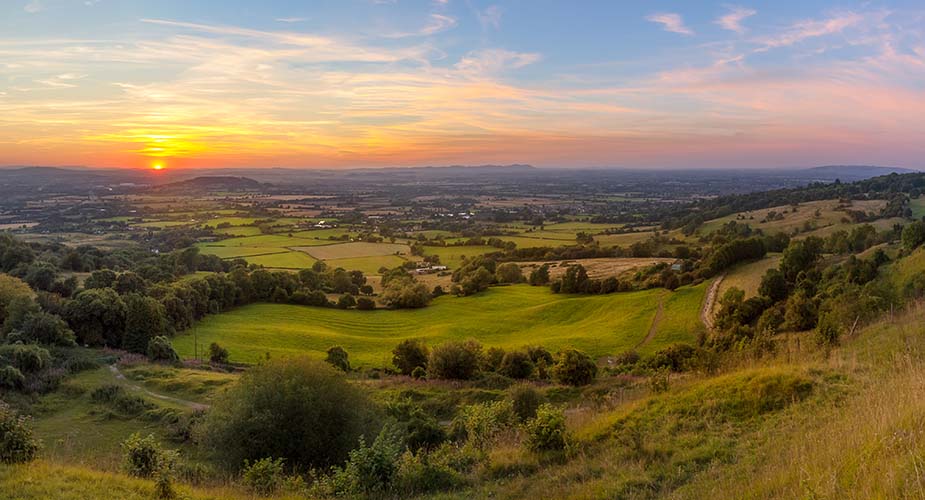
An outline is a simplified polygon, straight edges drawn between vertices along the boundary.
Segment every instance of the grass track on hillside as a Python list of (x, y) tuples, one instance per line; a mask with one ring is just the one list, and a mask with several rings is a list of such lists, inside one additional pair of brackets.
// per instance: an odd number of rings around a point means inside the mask
[(228, 349), (232, 361), (257, 362), (268, 352), (274, 357), (304, 353), (321, 358), (330, 346), (340, 345), (348, 351), (352, 364), (360, 366), (389, 366), (392, 350), (402, 339), (423, 337), (431, 346), (449, 340), (476, 339), (485, 345), (512, 348), (528, 345), (541, 345), (554, 351), (571, 345), (596, 357), (628, 351), (645, 338), (657, 309), (659, 297), (665, 295), (664, 321), (653, 339), (642, 348), (642, 352), (651, 352), (676, 341), (693, 342), (700, 326), (698, 315), (705, 285), (667, 293), (662, 289), (597, 296), (553, 295), (546, 287), (519, 286), (493, 288), (479, 295), (464, 298), (442, 297), (426, 308), (417, 310), (350, 311), (276, 304), (254, 304), (205, 319), (185, 334), (175, 337), (173, 343), (183, 357), (193, 356), (194, 336), (202, 347), (216, 342)]

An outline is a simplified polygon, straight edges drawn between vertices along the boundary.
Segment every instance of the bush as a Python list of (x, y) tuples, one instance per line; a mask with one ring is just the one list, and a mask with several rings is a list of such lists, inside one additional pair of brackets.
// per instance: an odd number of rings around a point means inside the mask
[(109, 403), (115, 401), (116, 398), (124, 394), (122, 386), (111, 384), (107, 384), (96, 388), (91, 392), (90, 397), (91, 401), (95, 403)]
[(416, 368), (426, 369), (428, 364), (429, 350), (422, 340), (418, 339), (410, 339), (402, 341), (392, 352), (393, 356), (393, 363), (403, 375), (412, 375)]
[(35, 373), (49, 366), (51, 359), (49, 351), (36, 345), (13, 344), (0, 347), (0, 360), (8, 360), (11, 364), (22, 372), (27, 373)]
[(155, 361), (163, 361), (173, 363), (179, 362), (179, 356), (173, 348), (168, 338), (164, 336), (156, 336), (149, 341), (147, 349), (147, 354), (150, 360)]
[(648, 364), (649, 368), (658, 369), (665, 368), (675, 372), (679, 372), (687, 370), (691, 368), (694, 361), (698, 355), (698, 349), (687, 344), (678, 343), (668, 346), (654, 353)]
[(471, 380), (478, 373), (482, 348), (480, 344), (473, 340), (463, 342), (449, 341), (435, 347), (431, 353), (428, 363), (428, 376), (433, 378), (444, 379)]
[(446, 441), (446, 434), (438, 421), (434, 417), (427, 413), (416, 403), (409, 398), (393, 402), (387, 405), (388, 414), (397, 422), (397, 428), (401, 433), (405, 444), (410, 450), (431, 449)]
[(616, 366), (631, 366), (636, 364), (640, 361), (641, 357), (637, 352), (633, 350), (629, 350), (622, 353), (614, 357), (613, 361)]
[(162, 471), (171, 470), (176, 459), (176, 452), (162, 449), (160, 445), (152, 434), (142, 438), (139, 433), (133, 433), (121, 446), (124, 454), (123, 467), (128, 474), (136, 477), (149, 478)]
[(25, 377), (18, 369), (12, 366), (4, 366), (0, 368), (0, 387), (11, 389), (21, 389), (25, 384)]
[(348, 309), (357, 305), (357, 302), (353, 295), (349, 294), (342, 295), (337, 302), (337, 308), (342, 309)]
[(420, 495), (433, 492), (450, 490), (463, 484), (463, 480), (459, 473), (438, 456), (423, 452), (417, 453), (405, 452), (400, 458), (395, 476), (393, 480), (393, 489), (406, 497)]
[(513, 410), (521, 422), (524, 422), (535, 417), (537, 410), (542, 403), (543, 397), (536, 388), (526, 384), (521, 384), (511, 388), (507, 397), (511, 400)]
[(252, 491), (261, 495), (269, 495), (278, 491), (285, 479), (283, 468), (283, 459), (262, 458), (252, 462), (245, 460), (243, 469), (242, 478), (245, 485)]
[(375, 432), (376, 420), (372, 404), (359, 388), (347, 382), (344, 376), (322, 361), (301, 357), (275, 359), (250, 369), (232, 386), (217, 398), (198, 430), (202, 442), (228, 468), (238, 468), (247, 460), (257, 460), (267, 457), (283, 458), (293, 468), (324, 467), (343, 461), (359, 441), (359, 436)]
[(649, 381), (650, 389), (653, 393), (657, 394), (667, 392), (669, 388), (670, 376), (671, 370), (667, 367), (662, 367), (655, 370), (650, 377)]
[(528, 449), (535, 452), (542, 452), (561, 451), (565, 449), (567, 442), (567, 436), (564, 413), (559, 409), (555, 408), (548, 404), (543, 404), (537, 411), (536, 417), (525, 424), (526, 436), (526, 445)]
[(210, 356), (210, 360), (212, 363), (223, 364), (227, 364), (229, 359), (229, 352), (218, 344), (214, 342), (210, 344), (209, 350)]
[(340, 496), (357, 497), (371, 494), (384, 493), (390, 490), (398, 468), (398, 461), (402, 453), (401, 441), (396, 431), (392, 428), (386, 427), (379, 434), (371, 446), (367, 446), (361, 437), (359, 447), (349, 453), (349, 459), (343, 468), (336, 468), (330, 479), (331, 493)]
[(426, 378), (427, 372), (425, 368), (420, 366), (416, 366), (410, 375), (412, 378), (420, 380)]
[(559, 354), (557, 363), (552, 367), (552, 374), (558, 382), (568, 385), (577, 386), (587, 385), (594, 381), (597, 374), (597, 366), (591, 357), (584, 353), (574, 349), (570, 349)]
[(522, 350), (506, 352), (503, 357), (500, 364), (499, 371), (502, 375), (512, 378), (519, 379), (525, 379), (530, 377), (534, 370), (534, 365), (528, 353)]
[(838, 345), (841, 333), (841, 327), (838, 322), (830, 314), (822, 315), (815, 332), (815, 341), (818, 346), (827, 349)]
[(498, 435), (503, 431), (511, 427), (515, 421), (515, 415), (512, 402), (508, 400), (503, 400), (468, 406), (463, 408), (458, 416), (457, 426), (464, 430), (467, 443), (479, 450), (484, 450), (493, 444)]
[(351, 368), (346, 350), (339, 346), (335, 346), (328, 349), (325, 361), (335, 367), (345, 372), (349, 372)]
[(34, 459), (39, 449), (40, 445), (34, 435), (28, 418), (20, 415), (0, 400), (0, 463), (10, 464), (30, 462)]
[(376, 308), (376, 304), (374, 300), (367, 297), (359, 297), (356, 302), (356, 308), (359, 310), (373, 310)]

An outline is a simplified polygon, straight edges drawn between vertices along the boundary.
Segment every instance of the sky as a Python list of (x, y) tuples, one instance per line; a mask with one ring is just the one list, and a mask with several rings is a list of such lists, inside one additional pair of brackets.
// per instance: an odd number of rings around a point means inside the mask
[(925, 168), (925, 5), (919, 0), (838, 2), (817, 0), (744, 2), (591, 0), (559, 1), (537, 0), (222, 0), (0, 0), (0, 165), (78, 165), (137, 168), (274, 167), (330, 168), (522, 163), (552, 167), (697, 168), (755, 168), (853, 164)]

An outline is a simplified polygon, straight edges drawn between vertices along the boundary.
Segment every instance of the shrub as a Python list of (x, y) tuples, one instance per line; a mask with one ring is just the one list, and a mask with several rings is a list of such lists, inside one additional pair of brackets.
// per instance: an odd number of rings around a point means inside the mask
[(153, 361), (162, 361), (174, 363), (179, 361), (179, 356), (173, 348), (168, 338), (164, 336), (156, 336), (148, 342), (147, 353), (148, 357)]
[(335, 346), (328, 349), (325, 361), (341, 371), (348, 372), (350, 371), (350, 365), (347, 352), (341, 346)]
[(435, 347), (431, 353), (428, 363), (428, 376), (440, 379), (470, 380), (478, 373), (482, 348), (480, 344), (473, 340), (463, 342), (449, 341)]
[(655, 370), (650, 377), (649, 381), (650, 389), (655, 394), (667, 392), (669, 388), (670, 374), (670, 369), (667, 367), (663, 367)]
[(429, 350), (422, 340), (418, 339), (410, 339), (402, 341), (392, 352), (393, 356), (393, 363), (403, 375), (412, 375), (416, 368), (426, 369), (428, 364)]
[(425, 368), (421, 366), (416, 366), (418, 367), (415, 367), (411, 374), (411, 377), (415, 379), (422, 379), (426, 378), (427, 372)]
[(299, 357), (272, 360), (247, 370), (234, 385), (217, 397), (198, 430), (202, 442), (226, 467), (237, 468), (246, 460), (256, 460), (267, 457), (282, 458), (294, 468), (323, 467), (343, 461), (358, 442), (360, 436), (375, 431), (376, 420), (372, 405), (365, 393), (345, 380), (344, 376), (322, 361)]
[(526, 434), (526, 445), (529, 450), (537, 452), (563, 451), (567, 443), (567, 437), (564, 413), (559, 409), (555, 408), (547, 403), (539, 407), (535, 418), (527, 422), (525, 426)]
[(433, 492), (450, 490), (461, 485), (463, 480), (459, 473), (450, 466), (446, 460), (441, 460), (441, 456), (425, 452), (413, 453), (409, 451), (402, 454), (398, 462), (393, 484), (393, 490), (406, 497), (419, 495)]
[(484, 371), (497, 372), (500, 368), (506, 352), (503, 348), (497, 347), (492, 347), (486, 350), (482, 358), (482, 368)]
[(13, 344), (0, 347), (0, 359), (7, 359), (14, 366), (22, 372), (27, 373), (35, 373), (49, 366), (51, 359), (49, 351), (36, 345)]
[(620, 366), (631, 366), (636, 364), (640, 361), (641, 357), (637, 352), (633, 350), (629, 350), (622, 353), (614, 357), (613, 361), (615, 365)]
[(510, 428), (515, 421), (515, 415), (512, 402), (508, 400), (503, 400), (468, 406), (463, 408), (457, 418), (461, 427), (464, 431), (466, 440), (468, 444), (479, 450), (484, 450), (489, 447), (503, 430)]
[(212, 363), (223, 364), (227, 364), (229, 359), (229, 353), (226, 349), (222, 347), (216, 342), (211, 343), (209, 348), (210, 360)]
[(374, 300), (367, 297), (359, 297), (356, 302), (356, 308), (359, 310), (373, 310), (376, 308), (376, 304)]
[(150, 478), (159, 472), (171, 469), (176, 459), (176, 451), (164, 450), (152, 434), (142, 438), (139, 433), (134, 433), (121, 444), (124, 456), (123, 467), (129, 475), (145, 478)]
[(361, 437), (359, 447), (349, 453), (349, 459), (343, 468), (335, 468), (331, 478), (332, 493), (341, 496), (355, 497), (366, 495), (386, 492), (390, 489), (397, 470), (397, 463), (402, 453), (401, 441), (396, 431), (392, 428), (386, 427), (379, 434), (373, 443), (368, 447)]
[(841, 332), (841, 328), (837, 320), (834, 319), (830, 313), (822, 316), (817, 326), (815, 333), (815, 340), (817, 345), (823, 348), (830, 348), (838, 345)]
[(12, 366), (4, 366), (0, 368), (0, 387), (11, 389), (21, 389), (25, 384), (25, 377), (18, 369)]
[(594, 381), (597, 374), (597, 366), (591, 357), (584, 353), (574, 349), (570, 349), (559, 354), (557, 363), (553, 366), (552, 371), (553, 375), (558, 382), (568, 385), (577, 386), (587, 385)]
[(357, 302), (353, 295), (349, 294), (342, 295), (337, 302), (337, 308), (342, 309), (348, 309), (357, 305)]
[(285, 479), (283, 468), (283, 459), (262, 458), (251, 462), (245, 459), (242, 475), (242, 479), (245, 485), (253, 492), (263, 495), (269, 495), (278, 491)]
[(654, 353), (648, 364), (650, 368), (657, 369), (666, 368), (675, 372), (680, 372), (689, 369), (694, 361), (698, 354), (698, 349), (687, 344), (678, 343), (668, 346)]
[(0, 463), (11, 464), (28, 462), (34, 459), (39, 449), (40, 445), (34, 435), (28, 418), (17, 414), (12, 408), (0, 400)]
[(511, 400), (514, 413), (516, 414), (520, 421), (524, 422), (535, 417), (537, 410), (541, 404), (543, 397), (536, 388), (526, 384), (521, 384), (511, 388), (507, 396)]
[(108, 384), (96, 388), (91, 392), (90, 397), (91, 401), (95, 403), (110, 403), (123, 394), (123, 389), (120, 385)]
[(496, 280), (500, 283), (519, 283), (525, 280), (521, 268), (517, 263), (511, 262), (499, 265), (496, 271)]
[(525, 379), (530, 377), (534, 370), (534, 365), (528, 353), (522, 350), (508, 352), (504, 355), (500, 364), (499, 371), (502, 375), (512, 378), (519, 379)]

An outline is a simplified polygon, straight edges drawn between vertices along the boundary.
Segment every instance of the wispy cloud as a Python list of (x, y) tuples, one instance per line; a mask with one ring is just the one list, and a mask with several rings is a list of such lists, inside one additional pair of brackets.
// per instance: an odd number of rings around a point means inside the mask
[(477, 18), (483, 29), (487, 29), (491, 28), (496, 29), (500, 29), (502, 16), (503, 16), (503, 11), (501, 7), (497, 5), (492, 5), (482, 10), (475, 9), (475, 13)]
[(715, 23), (722, 27), (724, 29), (741, 34), (745, 33), (746, 29), (741, 23), (746, 19), (758, 13), (754, 9), (737, 6), (731, 6), (729, 12), (716, 20)]
[(457, 22), (455, 18), (440, 14), (433, 13), (429, 15), (428, 22), (417, 31), (388, 33), (382, 36), (389, 38), (403, 38), (417, 36), (428, 36), (449, 30), (457, 26)]
[(534, 53), (521, 53), (500, 49), (487, 49), (471, 52), (464, 57), (454, 66), (465, 74), (477, 74), (482, 75), (498, 73), (507, 69), (518, 69), (537, 62), (541, 59), (541, 55)]
[(656, 13), (646, 17), (647, 20), (656, 23), (661, 24), (664, 30), (670, 32), (687, 35), (693, 35), (694, 31), (686, 26), (684, 24), (681, 15), (674, 13)]
[(30, 0), (23, 8), (24, 11), (31, 14), (37, 13), (44, 10), (44, 6), (41, 0)]
[(790, 46), (811, 38), (820, 37), (839, 33), (850, 27), (858, 25), (864, 20), (863, 16), (855, 12), (843, 12), (825, 19), (817, 20), (805, 20), (794, 23), (791, 27), (782, 33), (757, 39), (756, 41), (766, 49)]
[(283, 17), (281, 18), (276, 18), (275, 21), (285, 23), (296, 23), (303, 22), (307, 20), (307, 18), (303, 17)]

